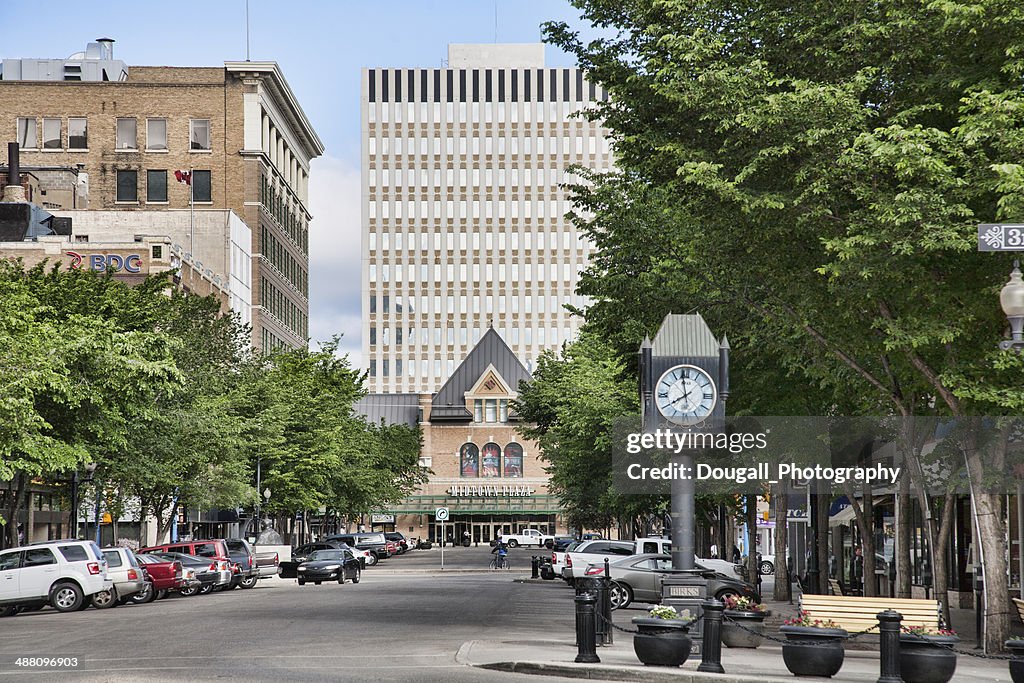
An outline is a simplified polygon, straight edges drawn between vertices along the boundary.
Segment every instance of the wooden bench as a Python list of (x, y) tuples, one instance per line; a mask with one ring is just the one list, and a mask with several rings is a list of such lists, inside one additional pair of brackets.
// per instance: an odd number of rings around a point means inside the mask
[(1022, 622), (1024, 622), (1024, 600), (1017, 598), (1012, 598), (1013, 602), (1017, 609), (1018, 615)]
[(829, 578), (828, 580), (829, 588), (829, 594), (837, 596), (843, 596), (844, 594), (842, 586), (838, 580)]
[(878, 624), (877, 614), (888, 609), (894, 610), (904, 616), (900, 626), (908, 628), (919, 626), (934, 629), (941, 628), (939, 602), (935, 600), (829, 595), (817, 595), (803, 594), (800, 599), (800, 607), (809, 614), (811, 619), (830, 620), (850, 632), (864, 631)]

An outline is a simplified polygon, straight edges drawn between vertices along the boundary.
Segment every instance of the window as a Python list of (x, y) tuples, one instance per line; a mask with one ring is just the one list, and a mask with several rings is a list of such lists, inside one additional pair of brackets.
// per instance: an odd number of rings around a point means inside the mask
[(137, 147), (137, 122), (135, 118), (118, 118), (116, 124), (116, 150), (135, 150)]
[(56, 559), (49, 548), (33, 548), (25, 551), (24, 562), (23, 566), (27, 567), (56, 564)]
[(61, 119), (57, 118), (43, 118), (43, 149), (62, 149), (61, 130)]
[(34, 118), (17, 118), (17, 140), (21, 149), (38, 149), (37, 120)]
[(68, 150), (84, 150), (88, 148), (87, 127), (87, 118), (68, 118)]
[(167, 202), (167, 172), (164, 170), (147, 170), (147, 202), (156, 203), (162, 203)]
[(211, 185), (211, 171), (207, 170), (194, 170), (192, 173), (192, 198), (194, 202), (212, 202)]
[(501, 477), (500, 448), (497, 443), (489, 442), (482, 447), (481, 452), (481, 476), (487, 478)]
[(152, 151), (165, 151), (168, 149), (167, 142), (167, 124), (166, 119), (160, 118), (154, 118), (152, 119), (147, 119), (147, 142), (146, 149)]
[(162, 259), (162, 246), (156, 245), (152, 247), (152, 259)]
[(190, 150), (211, 150), (210, 120), (206, 119), (192, 119), (190, 122)]
[(59, 546), (59, 550), (68, 562), (84, 561), (88, 559), (88, 555), (85, 550), (81, 545), (67, 545), (63, 546)]
[(118, 170), (116, 173), (116, 202), (138, 202), (137, 185), (137, 171), (133, 170)]
[(18, 569), (20, 565), (21, 550), (0, 554), (0, 571)]

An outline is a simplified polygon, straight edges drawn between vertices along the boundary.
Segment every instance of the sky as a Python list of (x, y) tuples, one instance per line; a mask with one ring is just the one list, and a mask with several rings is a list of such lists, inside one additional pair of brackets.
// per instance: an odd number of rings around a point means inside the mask
[[(310, 336), (314, 343), (342, 334), (340, 353), (347, 353), (354, 367), (363, 367), (360, 346), (360, 250), (351, 247), (360, 244), (359, 111), (360, 70), (365, 67), (441, 67), (449, 43), (540, 42), (542, 22), (564, 20), (587, 35), (592, 33), (567, 0), (291, 0), (249, 0), (249, 58), (255, 61), (276, 61), (325, 147), (325, 154), (312, 162), (309, 207), (314, 217), (310, 237)], [(46, 19), (41, 23), (37, 3), (4, 3), (0, 31), (0, 58), (65, 58), (100, 37), (114, 38), (114, 57), (132, 65), (213, 66), (246, 58), (246, 0), (160, 3), (115, 0), (85, 5), (79, 1), (52, 0), (46, 4)], [(576, 60), (554, 47), (546, 47), (546, 64), (552, 67), (573, 66)]]

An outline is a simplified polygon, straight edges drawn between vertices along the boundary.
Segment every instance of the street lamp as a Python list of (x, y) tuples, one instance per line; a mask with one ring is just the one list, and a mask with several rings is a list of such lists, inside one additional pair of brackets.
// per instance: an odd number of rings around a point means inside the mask
[(85, 469), (86, 477), (80, 479), (77, 467), (73, 472), (71, 480), (71, 517), (70, 521), (73, 531), (73, 537), (77, 539), (79, 536), (78, 515), (79, 501), (79, 485), (83, 482), (89, 482), (93, 480), (93, 476), (97, 468), (97, 463), (87, 463)]
[(265, 503), (266, 506), (267, 504), (268, 506), (271, 495), (271, 491), (269, 487), (264, 489), (263, 494), (262, 493)]
[(1001, 307), (1009, 322), (1011, 330), (1011, 339), (1000, 342), (1000, 349), (1005, 350), (1012, 349), (1019, 354), (1024, 348), (1024, 284), (1019, 266), (1019, 261), (1014, 260), (1014, 267), (1009, 280), (1002, 289), (1000, 295)]

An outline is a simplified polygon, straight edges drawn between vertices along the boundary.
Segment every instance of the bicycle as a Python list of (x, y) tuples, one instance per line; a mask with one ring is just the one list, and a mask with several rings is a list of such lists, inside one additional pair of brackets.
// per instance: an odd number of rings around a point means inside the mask
[(510, 569), (510, 564), (508, 560), (505, 556), (499, 556), (499, 557), (492, 559), (489, 564), (489, 568), (493, 570), (498, 569)]

